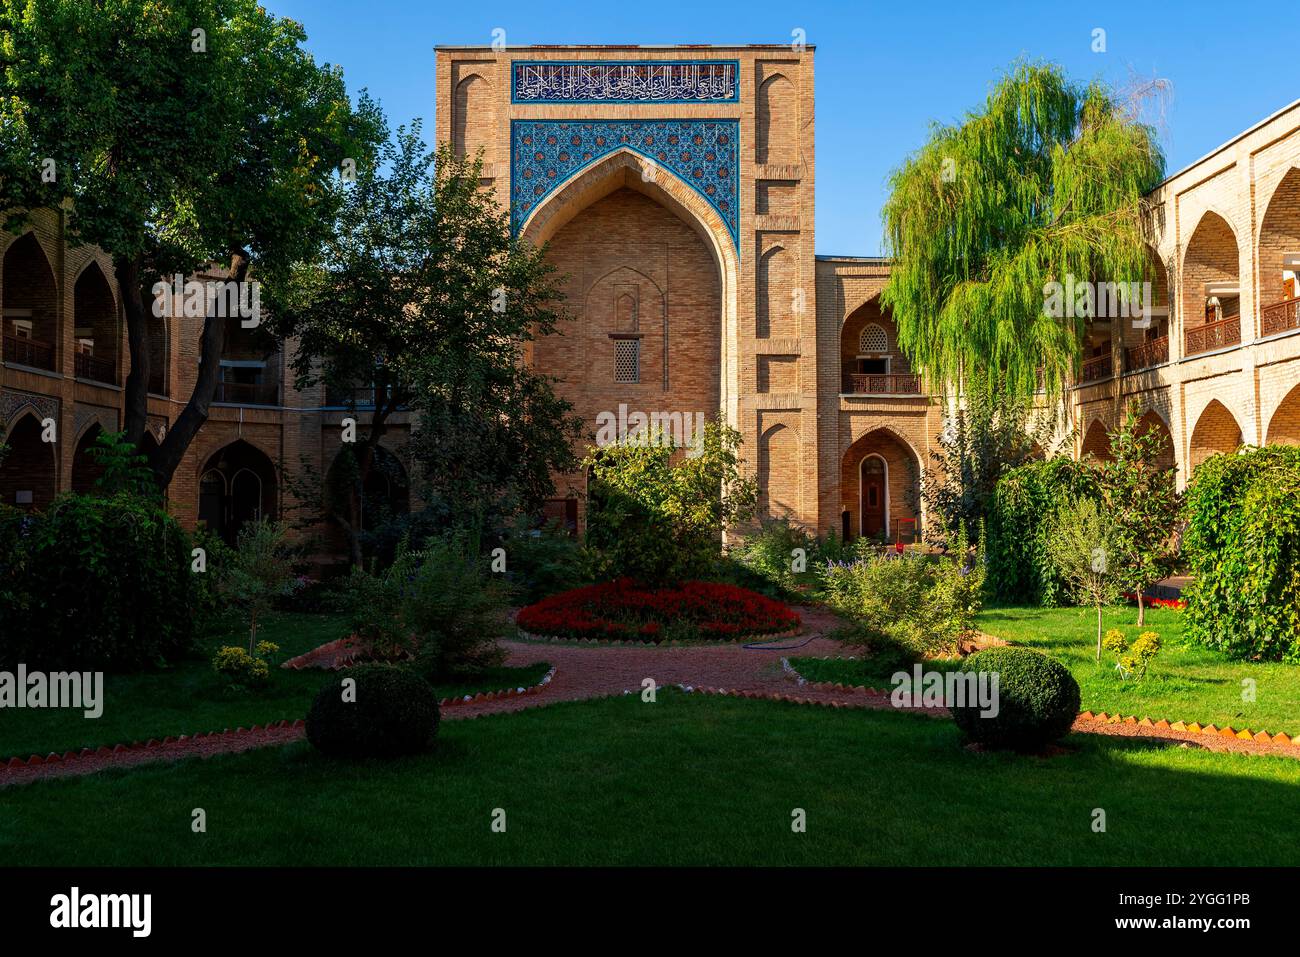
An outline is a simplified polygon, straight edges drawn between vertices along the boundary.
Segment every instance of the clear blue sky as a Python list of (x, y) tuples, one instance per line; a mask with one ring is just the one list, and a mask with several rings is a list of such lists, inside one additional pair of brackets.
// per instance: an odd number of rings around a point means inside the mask
[[(834, 4), (724, 0), (519, 3), (407, 0), (263, 0), (270, 11), (303, 22), (316, 58), (343, 66), (350, 90), (366, 87), (381, 101), (395, 125), (420, 115), (432, 127), (434, 44), (489, 44), (495, 27), (505, 29), (507, 43), (785, 43), (799, 27), (816, 48), (816, 244), (818, 253), (872, 255), (882, 251), (881, 211), (887, 174), (924, 141), (931, 120), (952, 121), (981, 102), (990, 85), (1017, 57), (1057, 61), (1075, 79), (1101, 78), (1123, 85), (1132, 77), (1163, 77), (1173, 84), (1161, 139), (1172, 173), (1300, 96), (1300, 34), (1285, 4), (1202, 2), (947, 3), (930, 0)], [(1091, 52), (1093, 28), (1106, 30), (1106, 53)]]

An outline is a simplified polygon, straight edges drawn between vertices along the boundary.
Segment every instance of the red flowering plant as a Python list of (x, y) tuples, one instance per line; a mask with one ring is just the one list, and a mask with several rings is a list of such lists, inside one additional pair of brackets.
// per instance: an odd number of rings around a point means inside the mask
[(558, 593), (521, 610), (517, 617), (518, 628), (531, 634), (569, 638), (658, 643), (688, 632), (703, 639), (726, 641), (793, 630), (802, 623), (799, 615), (783, 603), (737, 586), (693, 580), (658, 588), (644, 586), (627, 577), (621, 579)]

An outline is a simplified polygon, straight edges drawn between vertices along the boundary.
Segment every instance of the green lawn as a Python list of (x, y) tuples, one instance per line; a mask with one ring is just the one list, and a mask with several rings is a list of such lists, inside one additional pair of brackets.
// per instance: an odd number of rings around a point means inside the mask
[[(1202, 723), (1300, 735), (1300, 666), (1232, 660), (1214, 651), (1181, 644), (1182, 612), (1165, 609), (1148, 609), (1145, 628), (1136, 627), (1136, 608), (1116, 607), (1104, 611), (1103, 628), (1120, 627), (1131, 639), (1144, 629), (1158, 632), (1164, 645), (1144, 681), (1124, 681), (1115, 670), (1113, 658), (1104, 651), (1101, 665), (1095, 659), (1096, 622), (1094, 609), (987, 608), (978, 615), (978, 627), (989, 634), (1051, 654), (1067, 666), (1080, 683), (1083, 709)], [(855, 660), (791, 657), (792, 666), (806, 679), (889, 690), (895, 665), (863, 656)], [(1256, 701), (1242, 701), (1242, 679), (1254, 679)], [(957, 666), (957, 662), (937, 661), (927, 665), (941, 670)]]
[[(900, 670), (911, 674), (911, 667), (884, 662), (860, 652), (853, 657), (828, 658), (808, 657), (793, 657), (789, 659), (791, 664), (800, 675), (811, 682), (841, 683), (851, 687), (869, 687), (885, 691), (893, 689), (892, 676)], [(960, 660), (931, 660), (925, 664), (927, 669), (946, 670), (960, 666)], [(850, 648), (848, 654), (855, 653)]]
[[(1114, 669), (1112, 659), (1104, 650), (1101, 665), (1095, 661), (1096, 637), (1095, 610), (1078, 608), (986, 608), (978, 617), (978, 627), (991, 634), (1051, 654), (1067, 666), (1081, 685), (1083, 709), (1232, 726), (1300, 735), (1300, 666), (1232, 660), (1214, 651), (1182, 644), (1182, 612), (1164, 609), (1148, 609), (1145, 628), (1136, 628), (1136, 608), (1119, 607), (1105, 610), (1103, 628), (1120, 627), (1131, 639), (1143, 630), (1155, 630), (1162, 638), (1163, 647), (1144, 681), (1123, 681)], [(1255, 702), (1242, 701), (1243, 678), (1255, 681)]]
[[(315, 694), (328, 678), (322, 670), (291, 671), (273, 667), (268, 688), (238, 694), (227, 690), (226, 682), (211, 670), (210, 660), (217, 647), (226, 644), (247, 644), (247, 631), (233, 625), (230, 631), (202, 639), (200, 655), (163, 670), (131, 675), (105, 674), (103, 714), (97, 719), (86, 719), (79, 709), (0, 709), (0, 758), (62, 751), (243, 726), (304, 717)], [(258, 636), (280, 645), (279, 662), (346, 634), (342, 618), (327, 615), (283, 614), (268, 619)], [(436, 688), (439, 698), (535, 684), (550, 666), (544, 663), (524, 668), (502, 668)]]
[[(3, 791), (0, 846), (4, 859), (30, 865), (540, 865), (835, 864), (924, 865), (1296, 865), (1293, 808), (1300, 791), (1300, 761), (1209, 752), (1129, 739), (1074, 735), (1066, 742), (1073, 752), (1049, 759), (965, 752), (954, 724), (909, 714), (833, 710), (665, 692), (651, 705), (632, 695), (444, 724), (435, 753), (388, 763), (336, 763), (303, 745), (38, 783)], [(489, 822), (496, 807), (506, 811), (506, 833), (493, 833)], [(207, 833), (191, 833), (192, 810), (206, 811)], [(794, 808), (806, 811), (807, 833), (790, 830)], [(1091, 830), (1096, 807), (1106, 812), (1106, 833)]]

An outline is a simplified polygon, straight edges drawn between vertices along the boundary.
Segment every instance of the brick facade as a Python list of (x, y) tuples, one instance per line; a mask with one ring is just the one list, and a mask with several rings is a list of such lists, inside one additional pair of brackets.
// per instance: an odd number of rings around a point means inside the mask
[[(742, 433), (745, 469), (759, 480), (762, 509), (825, 531), (905, 536), (923, 521), (918, 482), (943, 426), (943, 396), (912, 373), (879, 297), (890, 272), (886, 259), (814, 255), (814, 50), (777, 46), (639, 48), (573, 46), (506, 49), (446, 47), (436, 50), (436, 137), (464, 156), (484, 152), (483, 182), (504, 202), (526, 195), (514, 218), (521, 235), (548, 248), (564, 279), (566, 320), (559, 335), (534, 344), (528, 360), (556, 378), (594, 436), (600, 412), (721, 413)], [(1105, 434), (1133, 398), (1142, 406), (1144, 427), (1162, 432), (1182, 485), (1203, 458), (1244, 443), (1300, 442), (1300, 328), (1286, 299), (1300, 296), (1300, 104), (1293, 104), (1172, 177), (1154, 192), (1151, 273), (1157, 307), (1150, 329), (1120, 318), (1094, 328), (1088, 345), (1094, 374), (1069, 392), (1067, 450), (1077, 456), (1110, 454)], [(121, 388), (130, 367), (111, 264), (101, 251), (65, 244), (61, 214), (41, 210), (24, 236), (0, 235), (0, 300), (7, 337), (20, 319), (49, 354), (6, 340), (0, 410), (24, 445), (0, 475), (5, 501), (29, 485), (37, 504), (88, 479), (74, 450), (99, 428), (121, 427)], [(291, 344), (265, 359), (275, 401), (218, 403), (167, 492), (171, 509), (190, 527), (199, 519), (201, 477), (230, 456), (267, 463), (277, 515), (297, 505), (276, 472), (326, 471), (340, 448), (341, 407), (327, 405), (321, 388), (298, 392), (286, 367)], [(198, 368), (196, 321), (168, 317), (154, 326), (149, 428), (160, 436), (184, 405)], [(527, 60), (577, 78), (576, 96), (519, 96), (519, 64)], [(684, 95), (640, 97), (651, 72), (667, 68)], [(28, 447), (32, 426), (52, 417), (58, 426), (53, 448)], [(729, 89), (690, 85), (697, 65), (735, 81)], [(615, 64), (636, 82), (585, 76), (582, 65)], [(584, 475), (557, 476), (560, 494), (582, 499)], [(399, 413), (385, 446), (401, 446), (410, 421)], [(555, 141), (511, 139), (515, 123)], [(97, 372), (75, 356), (92, 339)], [(598, 124), (618, 142), (595, 138)]]
[[(1130, 319), (1118, 319), (1095, 334), (1114, 348), (1108, 376), (1072, 390), (1070, 407), (1076, 454), (1097, 450), (1096, 429), (1116, 426), (1128, 402), (1136, 400), (1154, 426), (1166, 430), (1182, 487), (1194, 468), (1211, 454), (1232, 452), (1241, 444), (1300, 443), (1300, 323), (1294, 299), (1300, 296), (1295, 279), (1300, 266), (1300, 103), (1293, 103), (1171, 177), (1152, 194), (1152, 258), (1158, 303), (1169, 305), (1166, 314), (1157, 309), (1152, 330), (1137, 329)], [(1159, 291), (1166, 287), (1173, 292), (1163, 301)]]

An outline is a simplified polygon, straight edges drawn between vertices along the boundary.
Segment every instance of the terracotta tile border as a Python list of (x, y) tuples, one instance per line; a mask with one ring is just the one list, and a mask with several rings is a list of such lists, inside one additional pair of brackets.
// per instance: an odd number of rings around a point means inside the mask
[[(1127, 724), (1155, 732), (1169, 730), (1194, 734), (1204, 734), (1258, 743), (1283, 744), (1300, 746), (1300, 736), (1293, 737), (1282, 731), (1271, 735), (1266, 731), (1238, 730), (1228, 726), (1220, 729), (1213, 724), (1202, 725), (1196, 722), (1170, 721), (1164, 719), (1154, 720), (1145, 716), (1098, 713), (1086, 709), (1077, 715), (1077, 720), (1094, 721), (1109, 724)], [(849, 686), (837, 683), (807, 681), (783, 656), (781, 660), (783, 672), (800, 686), (819, 691), (880, 695), (889, 693), (878, 689), (861, 686)], [(833, 660), (857, 660), (845, 658)]]
[(237, 738), (275, 729), (305, 728), (305, 721), (301, 719), (286, 719), (264, 725), (253, 724), (250, 728), (239, 727), (210, 732), (199, 732), (191, 735), (167, 736), (162, 739), (150, 738), (144, 742), (136, 741), (129, 744), (106, 745), (95, 748), (83, 748), (78, 751), (52, 752), (43, 757), (34, 753), (27, 758), (13, 757), (6, 760), (0, 759), (0, 772), (26, 767), (72, 763), (89, 758), (99, 758), (123, 753), (154, 750), (162, 747), (213, 738)]
[(452, 707), (462, 705), (537, 694), (544, 690), (552, 682), (558, 667), (553, 665), (537, 684), (527, 687), (518, 687), (489, 692), (484, 692), (453, 698), (443, 698), (438, 701), (440, 707)]
[[(162, 739), (149, 738), (144, 742), (137, 741), (127, 744), (106, 745), (95, 748), (83, 748), (78, 751), (52, 752), (45, 756), (32, 754), (25, 759), (17, 756), (0, 760), (0, 775), (12, 769), (71, 763), (88, 758), (102, 758), (124, 753), (153, 750), (161, 747), (219, 737), (230, 738), (253, 735), (270, 729), (306, 728), (304, 719), (286, 720), (246, 728), (242, 727), (211, 732), (201, 732), (189, 735), (167, 736)], [(527, 687), (518, 687), (457, 697), (441, 698), (438, 703), (440, 708), (504, 699), (540, 693), (553, 679), (557, 669), (553, 665), (538, 683)]]
[(1096, 721), (1107, 724), (1123, 724), (1156, 730), (1169, 730), (1194, 734), (1204, 734), (1259, 743), (1292, 744), (1300, 746), (1300, 737), (1293, 737), (1282, 731), (1272, 735), (1265, 731), (1237, 730), (1229, 726), (1219, 728), (1213, 724), (1202, 725), (1196, 722), (1170, 721), (1164, 719), (1154, 720), (1145, 716), (1123, 715), (1116, 713), (1112, 715), (1102, 712), (1083, 711), (1078, 715), (1079, 719)]

